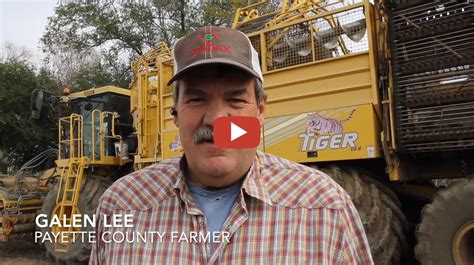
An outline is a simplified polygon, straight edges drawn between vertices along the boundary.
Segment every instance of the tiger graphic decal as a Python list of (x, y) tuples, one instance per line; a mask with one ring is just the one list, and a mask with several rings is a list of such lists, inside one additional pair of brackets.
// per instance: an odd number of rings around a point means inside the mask
[(306, 133), (315, 133), (315, 135), (334, 134), (343, 133), (343, 125), (349, 121), (352, 117), (356, 109), (353, 109), (349, 116), (342, 120), (337, 120), (332, 118), (328, 118), (315, 113), (308, 114), (307, 119), (307, 128)]
[(182, 146), (181, 144), (179, 135), (175, 137), (174, 141), (170, 142), (169, 147), (170, 150), (176, 152), (176, 151), (180, 151), (182, 150)]

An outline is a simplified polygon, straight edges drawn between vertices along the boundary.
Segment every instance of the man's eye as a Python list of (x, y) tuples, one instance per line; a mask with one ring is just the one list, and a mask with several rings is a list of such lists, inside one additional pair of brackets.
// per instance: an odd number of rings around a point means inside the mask
[(243, 103), (247, 102), (243, 99), (237, 98), (232, 98), (228, 100), (235, 103)]
[(188, 99), (187, 102), (189, 103), (193, 103), (200, 102), (204, 101), (204, 98), (190, 98), (192, 99)]

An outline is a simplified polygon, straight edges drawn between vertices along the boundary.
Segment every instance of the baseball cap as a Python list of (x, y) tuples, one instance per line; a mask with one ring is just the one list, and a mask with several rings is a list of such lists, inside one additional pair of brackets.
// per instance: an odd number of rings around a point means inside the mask
[(263, 77), (259, 62), (258, 55), (247, 36), (240, 31), (229, 28), (217, 26), (205, 26), (199, 28), (176, 42), (173, 47), (174, 63), (174, 74), (168, 83), (168, 85), (181, 78), (183, 74), (190, 69), (200, 65), (218, 63), (231, 65), (243, 70), (253, 75), (258, 78), (263, 82)]

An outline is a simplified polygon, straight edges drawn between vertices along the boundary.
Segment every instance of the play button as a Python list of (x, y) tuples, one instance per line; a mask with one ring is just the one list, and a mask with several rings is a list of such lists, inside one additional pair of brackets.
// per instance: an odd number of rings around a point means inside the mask
[(238, 138), (248, 133), (244, 130), (235, 124), (231, 122), (231, 141), (233, 141)]
[(222, 148), (254, 148), (258, 146), (260, 142), (260, 122), (257, 117), (245, 116), (233, 116), (229, 117), (221, 117), (217, 118), (214, 122), (214, 144)]

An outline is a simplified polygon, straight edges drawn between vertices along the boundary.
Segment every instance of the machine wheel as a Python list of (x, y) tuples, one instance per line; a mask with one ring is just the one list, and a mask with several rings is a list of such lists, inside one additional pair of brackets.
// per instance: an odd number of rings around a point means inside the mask
[[(112, 181), (104, 177), (89, 175), (84, 175), (79, 200), (78, 207), (81, 214), (86, 214), (90, 216), (94, 213), (97, 206), (99, 198), (112, 183)], [(46, 254), (58, 263), (74, 264), (81, 263), (86, 263), (89, 259), (91, 247), (91, 243), (83, 242), (80, 240), (70, 244), (68, 252), (59, 252), (55, 251), (55, 244), (46, 240), (44, 243), (46, 250)], [(55, 210), (57, 206), (56, 201), (58, 185), (55, 185), (49, 192), (44, 199), (42, 208), (39, 213), (47, 215), (50, 221), (51, 215)], [(51, 233), (51, 227), (46, 227), (44, 228), (37, 228), (42, 232), (42, 236), (46, 233)]]
[(373, 259), (375, 264), (400, 264), (404, 255), (408, 248), (405, 234), (407, 230), (408, 223), (403, 213), (400, 208), (400, 204), (395, 194), (381, 183), (378, 182), (360, 171), (353, 169), (343, 169), (336, 166), (332, 166), (328, 168), (318, 168), (322, 171), (334, 179), (350, 196), (359, 214), (367, 236)]
[(415, 249), (415, 255), (419, 262), (424, 265), (434, 265), (441, 264), (445, 265), (454, 264), (474, 264), (474, 180), (459, 180), (449, 187), (437, 193), (432, 203), (425, 206), (422, 211), (421, 222), (417, 229), (416, 235), (417, 239), (417, 245)]

